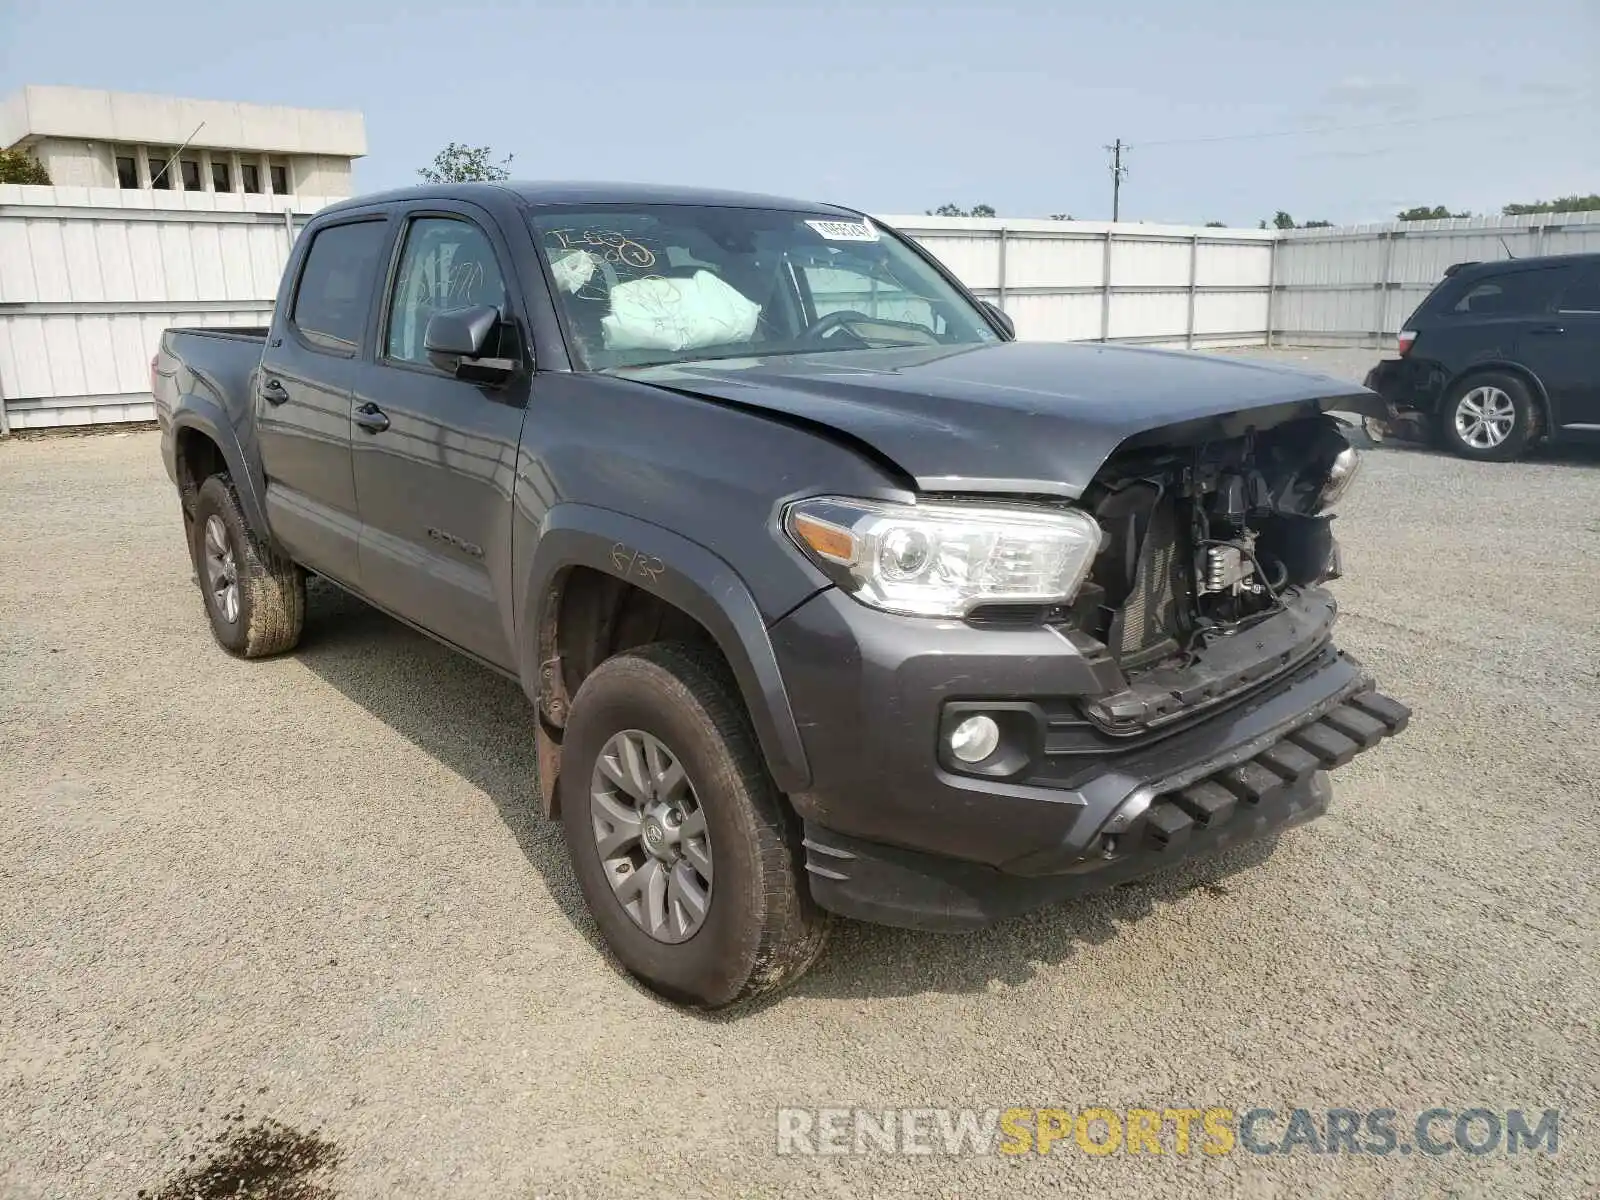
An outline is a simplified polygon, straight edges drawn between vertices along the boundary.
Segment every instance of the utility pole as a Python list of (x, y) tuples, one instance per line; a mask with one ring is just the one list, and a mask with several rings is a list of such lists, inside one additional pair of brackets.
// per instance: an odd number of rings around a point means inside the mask
[(1112, 144), (1103, 147), (1112, 154), (1113, 196), (1113, 222), (1118, 221), (1120, 216), (1120, 187), (1122, 179), (1128, 169), (1123, 163), (1123, 152), (1130, 148), (1118, 139)]

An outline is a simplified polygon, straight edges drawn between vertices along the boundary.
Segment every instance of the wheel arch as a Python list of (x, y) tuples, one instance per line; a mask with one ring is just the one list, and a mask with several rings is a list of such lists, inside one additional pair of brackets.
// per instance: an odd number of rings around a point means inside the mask
[(571, 694), (587, 670), (613, 654), (642, 643), (639, 632), (655, 622), (667, 639), (704, 641), (721, 655), (735, 680), (770, 774), (782, 792), (802, 791), (811, 782), (806, 756), (764, 620), (748, 587), (729, 564), (701, 545), (661, 527), (622, 514), (585, 505), (567, 504), (551, 509), (543, 522), (522, 589), (518, 672), (538, 714), (540, 786), (546, 813), (557, 811), (561, 735)]
[(234, 429), (221, 408), (205, 398), (191, 395), (182, 398), (173, 419), (174, 476), (177, 481), (186, 517), (192, 513), (193, 501), (200, 485), (219, 463), (232, 478), (245, 516), (258, 537), (270, 542), (270, 533), (254, 473), (250, 469)]

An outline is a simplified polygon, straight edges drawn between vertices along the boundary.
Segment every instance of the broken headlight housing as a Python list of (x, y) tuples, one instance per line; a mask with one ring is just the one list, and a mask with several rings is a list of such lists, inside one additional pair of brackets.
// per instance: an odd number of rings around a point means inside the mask
[(1334, 458), (1317, 499), (1317, 511), (1321, 512), (1329, 509), (1346, 493), (1359, 471), (1362, 462), (1359, 450), (1347, 445)]
[(790, 504), (784, 515), (784, 527), (797, 546), (830, 577), (862, 602), (885, 611), (907, 615), (961, 618), (980, 606), (999, 604), (1063, 604), (1073, 599), (1101, 547), (1101, 529), (1091, 516), (1078, 510), (1011, 507), (976, 503), (902, 504), (842, 498), (816, 498)]

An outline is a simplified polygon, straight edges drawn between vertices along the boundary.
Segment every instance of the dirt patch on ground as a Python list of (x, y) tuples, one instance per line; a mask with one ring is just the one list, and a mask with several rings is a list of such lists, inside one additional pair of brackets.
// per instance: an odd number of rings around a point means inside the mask
[(243, 1111), (229, 1116), (230, 1126), (215, 1137), (210, 1157), (201, 1163), (199, 1153), (190, 1154), (190, 1164), (155, 1191), (139, 1190), (141, 1200), (333, 1200), (337, 1193), (320, 1181), (342, 1160), (343, 1152), (337, 1145), (315, 1133), (305, 1133), (268, 1118), (243, 1127)]

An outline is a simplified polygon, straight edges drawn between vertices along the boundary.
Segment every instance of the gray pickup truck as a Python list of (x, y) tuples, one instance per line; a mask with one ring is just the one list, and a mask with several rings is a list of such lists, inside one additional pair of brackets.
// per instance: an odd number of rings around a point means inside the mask
[(1383, 415), (1374, 395), (1324, 377), (1238, 361), (1110, 345), (1017, 343), (1007, 315), (974, 297), (920, 247), (854, 210), (757, 196), (617, 186), (482, 184), (423, 188), (359, 198), (320, 211), (296, 243), (268, 330), (169, 329), (152, 366), (163, 445), (212, 630), (225, 650), (249, 658), (292, 650), (301, 632), (310, 571), (520, 684), (530, 699), (544, 809), (562, 821), (572, 864), (597, 926), (624, 967), (669, 998), (719, 1007), (796, 978), (821, 952), (830, 913), (918, 928), (960, 929), (1114, 883), (1315, 817), (1329, 804), (1328, 771), (1403, 729), (1409, 714), (1332, 642), (1339, 557), (1329, 518), (1358, 463), (1331, 410)]

